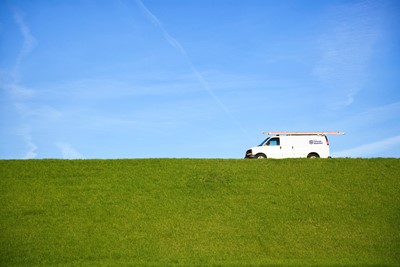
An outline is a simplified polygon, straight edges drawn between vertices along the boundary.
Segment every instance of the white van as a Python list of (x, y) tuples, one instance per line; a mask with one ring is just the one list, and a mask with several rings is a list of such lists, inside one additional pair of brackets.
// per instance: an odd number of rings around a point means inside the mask
[(264, 132), (264, 134), (272, 135), (263, 141), (259, 146), (253, 147), (246, 151), (245, 158), (318, 158), (330, 158), (329, 142), (326, 134), (345, 134), (341, 132)]

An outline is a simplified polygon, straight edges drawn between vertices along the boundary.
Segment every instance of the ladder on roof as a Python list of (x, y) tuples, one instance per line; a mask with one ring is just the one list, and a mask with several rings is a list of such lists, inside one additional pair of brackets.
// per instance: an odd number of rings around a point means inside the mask
[(328, 131), (322, 132), (324, 131), (318, 132), (319, 131), (309, 132), (302, 132), (298, 131), (296, 132), (263, 132), (263, 134), (274, 135), (344, 135), (345, 133), (346, 132), (334, 131)]

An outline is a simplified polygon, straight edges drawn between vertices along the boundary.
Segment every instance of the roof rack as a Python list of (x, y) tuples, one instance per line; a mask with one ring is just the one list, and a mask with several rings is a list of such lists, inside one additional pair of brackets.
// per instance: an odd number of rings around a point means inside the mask
[(345, 133), (346, 132), (332, 131), (328, 131), (322, 132), (324, 131), (319, 132), (315, 131), (316, 132), (302, 132), (298, 131), (296, 132), (263, 132), (263, 134), (274, 135), (344, 135)]

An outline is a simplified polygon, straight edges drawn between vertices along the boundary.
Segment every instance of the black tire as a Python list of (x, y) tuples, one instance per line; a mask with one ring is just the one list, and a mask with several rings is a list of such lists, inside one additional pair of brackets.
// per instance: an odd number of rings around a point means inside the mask
[(312, 153), (308, 154), (307, 158), (319, 158), (320, 156), (316, 153)]
[(260, 154), (256, 154), (255, 158), (260, 159), (267, 158), (265, 154), (259, 153)]

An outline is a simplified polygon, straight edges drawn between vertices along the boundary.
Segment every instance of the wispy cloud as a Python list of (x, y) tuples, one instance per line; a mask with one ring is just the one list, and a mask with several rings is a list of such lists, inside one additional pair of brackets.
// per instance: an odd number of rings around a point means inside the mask
[(400, 102), (394, 102), (396, 103), (392, 103), (385, 105), (376, 107), (372, 107), (365, 111), (359, 114), (357, 114), (351, 117), (350, 118), (351, 122), (349, 124), (362, 123), (369, 126), (374, 125), (383, 121), (389, 121), (394, 119), (398, 119), (400, 115)]
[(61, 152), (63, 159), (82, 159), (85, 157), (80, 153), (68, 143), (59, 142), (55, 144), (61, 151)]
[(37, 107), (33, 107), (22, 102), (17, 102), (19, 103), (15, 103), (15, 107), (17, 111), (18, 111), (22, 118), (30, 119), (31, 118), (38, 118), (42, 119), (49, 118), (56, 119), (61, 117), (62, 115), (63, 114), (56, 109), (52, 107), (43, 105)]
[(38, 149), (37, 145), (32, 141), (31, 129), (28, 127), (24, 127), (26, 128), (21, 129), (20, 134), (23, 140), (27, 146), (28, 147), (28, 151), (25, 154), (23, 158), (25, 159), (29, 159), (36, 158), (37, 154), (36, 150)]
[(321, 81), (326, 86), (337, 96), (341, 98), (331, 97), (336, 100), (332, 106), (337, 108), (351, 105), (355, 100), (355, 96), (360, 92), (367, 78), (367, 69), (370, 59), (373, 54), (373, 48), (379, 36), (380, 32), (379, 20), (380, 18), (379, 7), (376, 2), (366, 1), (361, 2), (346, 4), (337, 7), (330, 11), (328, 15), (329, 21), (328, 30), (319, 37), (318, 44), (318, 48), (320, 55), (320, 59), (315, 68), (314, 73)]
[(386, 151), (390, 149), (394, 149), (392, 148), (400, 146), (400, 135), (392, 137), (383, 140), (371, 143), (366, 144), (353, 148), (332, 153), (334, 157), (364, 157), (375, 156), (382, 152)]
[(15, 60), (12, 70), (8, 72), (2, 71), (1, 76), (0, 83), (0, 87), (4, 89), (14, 97), (17, 98), (28, 98), (34, 96), (34, 91), (21, 85), (21, 73), (20, 68), (23, 61), (33, 50), (36, 45), (37, 45), (37, 41), (30, 32), (29, 26), (25, 23), (22, 13), (14, 8), (13, 13), (14, 20), (17, 25), (20, 32), (23, 38), (22, 45)]
[(164, 37), (166, 41), (178, 51), (180, 52), (183, 57), (186, 61), (192, 72), (205, 91), (207, 91), (212, 98), (234, 123), (239, 126), (242, 132), (247, 133), (238, 121), (233, 115), (232, 113), (220, 99), (208, 84), (206, 80), (202, 74), (198, 70), (191, 60), (186, 51), (179, 41), (170, 34), (164, 27), (160, 20), (145, 6), (141, 0), (136, 0), (137, 4), (145, 15), (150, 21), (154, 25), (160, 30)]
[[(34, 91), (26, 87), (21, 84), (21, 73), (20, 69), (23, 61), (33, 50), (37, 43), (36, 40), (30, 32), (30, 29), (24, 20), (22, 13), (16, 9), (13, 10), (14, 20), (23, 38), (22, 46), (15, 60), (13, 68), (10, 72), (3, 72), (4, 76), (0, 81), (0, 87), (12, 96), (15, 102), (14, 104), (21, 118), (25, 118), (31, 116), (31, 109), (24, 102), (25, 100), (34, 96)], [(23, 158), (35, 158), (37, 155), (36, 151), (38, 147), (33, 140), (29, 121), (22, 128), (20, 132), (23, 141), (28, 148), (28, 150)]]
[(18, 99), (26, 99), (30, 98), (34, 96), (34, 91), (20, 84), (14, 77), (15, 76), (19, 76), (19, 71), (18, 74), (12, 74), (11, 77), (9, 73), (3, 73), (2, 76), (3, 76), (0, 82), (0, 87), (2, 88), (9, 93), (13, 98)]
[[(92, 79), (83, 79), (70, 82), (61, 83), (47, 88), (43, 87), (35, 91), (39, 96), (44, 95), (61, 98), (68, 97), (71, 99), (89, 99), (93, 100), (100, 99), (110, 99), (132, 97), (151, 95), (167, 95), (180, 94), (183, 90), (186, 93), (202, 90), (196, 82), (192, 78), (185, 75), (176, 74), (175, 77), (168, 76), (155, 78), (158, 74), (154, 73), (153, 77), (130, 77), (126, 80)], [(152, 79), (152, 83), (148, 83), (148, 79)], [(133, 88), (140, 88), (140, 90), (133, 90)]]
[(377, 129), (384, 123), (390, 125), (396, 125), (397, 122), (400, 115), (400, 102), (396, 102), (385, 105), (374, 107), (370, 107), (362, 112), (354, 113), (350, 115), (341, 117), (340, 119), (333, 122), (329, 122), (329, 127), (343, 129), (347, 132), (358, 131), (362, 130), (366, 131), (370, 131), (377, 127)]
[(33, 50), (37, 44), (37, 41), (35, 37), (31, 34), (30, 29), (26, 23), (25, 22), (22, 13), (18, 10), (14, 9), (14, 19), (19, 28), (20, 31), (23, 37), (23, 42), (21, 50), (20, 50), (15, 63), (13, 73), (12, 72), (15, 82), (18, 82), (20, 77), (20, 65), (24, 58), (30, 54)]

